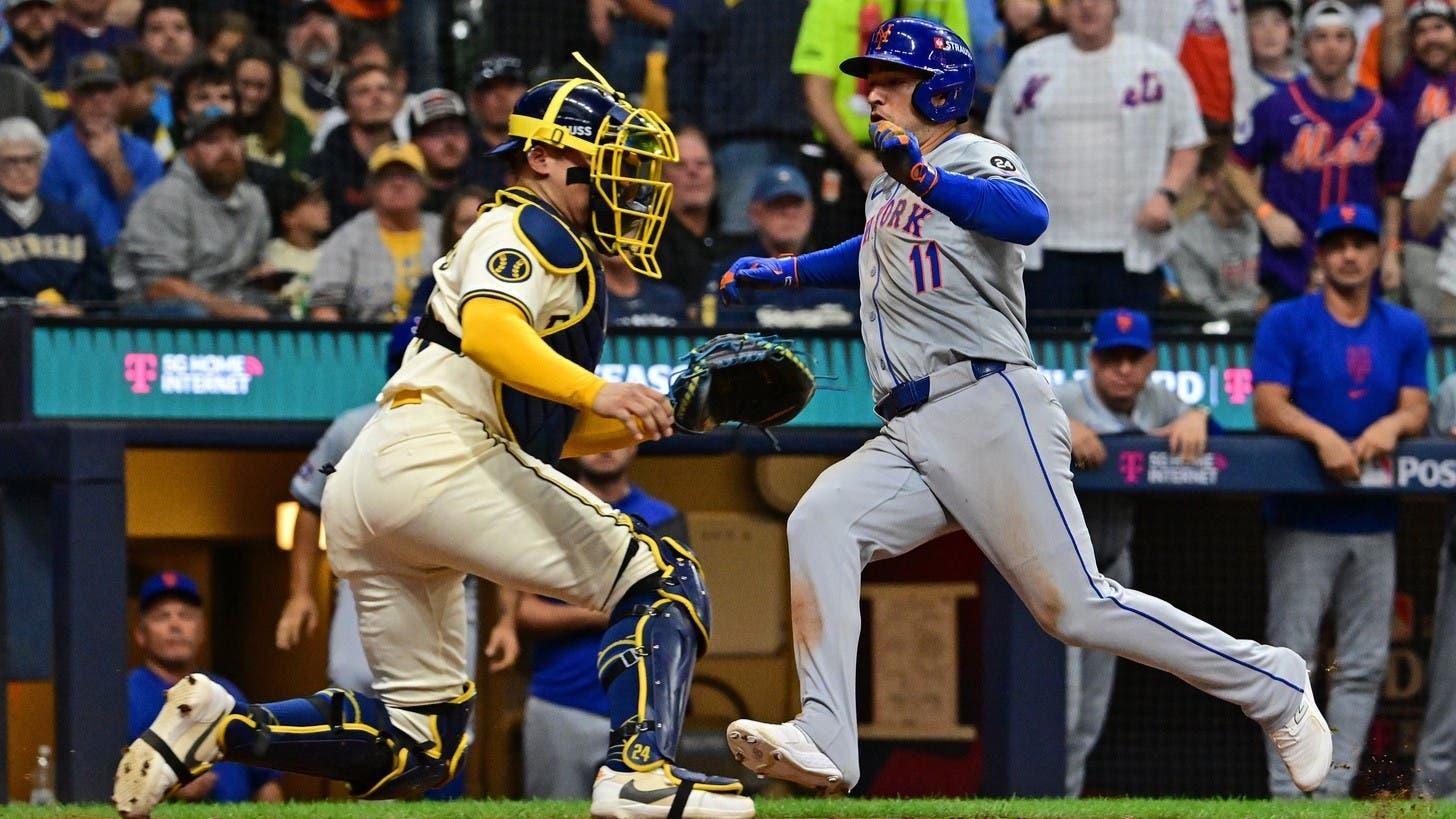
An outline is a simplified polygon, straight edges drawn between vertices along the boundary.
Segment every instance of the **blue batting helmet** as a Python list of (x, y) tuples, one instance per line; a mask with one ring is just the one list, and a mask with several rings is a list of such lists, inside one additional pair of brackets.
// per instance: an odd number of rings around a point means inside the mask
[(897, 17), (882, 23), (870, 36), (866, 54), (841, 62), (841, 72), (864, 79), (876, 63), (900, 66), (926, 75), (913, 92), (912, 103), (921, 114), (934, 123), (961, 121), (968, 117), (974, 95), (976, 74), (971, 50), (962, 38), (944, 25), (919, 18)]

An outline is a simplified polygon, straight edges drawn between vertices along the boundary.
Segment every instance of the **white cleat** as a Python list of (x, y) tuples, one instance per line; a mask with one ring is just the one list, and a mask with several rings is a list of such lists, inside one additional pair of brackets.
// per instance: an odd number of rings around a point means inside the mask
[[(123, 819), (134, 819), (150, 816), (152, 809), (166, 797), (186, 772), (189, 779), (207, 770), (222, 755), (213, 733), (217, 723), (234, 709), (235, 700), (225, 689), (202, 674), (192, 674), (184, 678), (167, 691), (163, 709), (145, 733), (131, 744), (124, 753), (115, 776), (112, 802)], [(183, 768), (180, 773), (173, 765)]]
[(727, 730), (727, 740), (735, 759), (757, 774), (787, 781), (830, 794), (847, 792), (843, 774), (800, 728), (792, 723), (774, 724), (742, 719), (731, 722)]
[(671, 814), (685, 783), (674, 771), (695, 778), (678, 815), (687, 819), (752, 819), (755, 815), (754, 802), (749, 798), (741, 795), (742, 785), (735, 780), (717, 777), (706, 777), (665, 765), (646, 772), (619, 772), (604, 766), (599, 768), (592, 790), (591, 813), (592, 819), (663, 819)]
[(1315, 791), (1324, 781), (1330, 771), (1332, 762), (1332, 731), (1314, 700), (1309, 678), (1306, 672), (1303, 697), (1295, 716), (1282, 727), (1268, 732), (1271, 740), (1286, 766), (1295, 785), (1302, 791), (1308, 793)]

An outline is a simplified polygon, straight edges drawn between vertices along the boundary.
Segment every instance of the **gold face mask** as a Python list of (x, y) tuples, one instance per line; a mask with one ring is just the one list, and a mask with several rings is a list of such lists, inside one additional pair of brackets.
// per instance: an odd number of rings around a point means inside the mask
[(591, 174), (593, 187), (592, 228), (599, 244), (606, 252), (618, 254), (635, 272), (653, 278), (661, 278), (661, 270), (655, 257), (672, 199), (672, 184), (662, 179), (664, 163), (679, 161), (678, 145), (670, 129), (654, 112), (619, 104), (627, 114), (623, 122), (606, 122), (599, 131), (596, 150), (591, 159)]

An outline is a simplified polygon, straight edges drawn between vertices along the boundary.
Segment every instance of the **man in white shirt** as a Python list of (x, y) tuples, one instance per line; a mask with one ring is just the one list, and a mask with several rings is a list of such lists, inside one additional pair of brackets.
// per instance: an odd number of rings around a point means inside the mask
[(1024, 159), (1051, 209), (1051, 227), (1027, 253), (1025, 276), (1028, 312), (1102, 309), (1121, 306), (1148, 311), (1156, 307), (1162, 295), (1162, 277), (1155, 273), (1173, 249), (1173, 210), (1179, 196), (1193, 176), (1206, 134), (1190, 80), (1175, 58), (1164, 49), (1138, 35), (1113, 31), (1119, 0), (1070, 0), (1064, 5), (1068, 34), (1045, 38), (1018, 51), (998, 85), (985, 128), (987, 136), (1010, 145)]
[(1142, 35), (1177, 56), (1192, 82), (1208, 127), (1228, 128), (1245, 117), (1257, 100), (1261, 84), (1253, 68), (1248, 35), (1248, 18), (1241, 0), (1121, 0), (1121, 12), (1117, 19), (1118, 31)]
[(1456, 117), (1448, 117), (1430, 126), (1419, 144), (1402, 196), (1406, 204), (1409, 223), (1413, 234), (1423, 236), (1439, 228), (1444, 229), (1435, 268), (1437, 275), (1429, 280), (1410, 276), (1405, 281), (1411, 306), (1425, 321), (1432, 334), (1448, 334), (1456, 331), (1456, 194), (1451, 185), (1456, 178)]

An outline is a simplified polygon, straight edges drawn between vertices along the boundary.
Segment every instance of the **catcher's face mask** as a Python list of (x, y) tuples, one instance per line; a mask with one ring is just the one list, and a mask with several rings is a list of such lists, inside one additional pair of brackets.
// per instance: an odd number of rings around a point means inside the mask
[(608, 120), (598, 132), (597, 149), (591, 160), (591, 173), (594, 192), (592, 203), (592, 227), (599, 245), (605, 252), (618, 254), (634, 271), (652, 278), (661, 278), (661, 270), (654, 256), (665, 225), (672, 197), (672, 184), (662, 179), (664, 163), (679, 161), (678, 145), (670, 129), (655, 113), (642, 109), (628, 108), (622, 103), (624, 118), (619, 122)]

